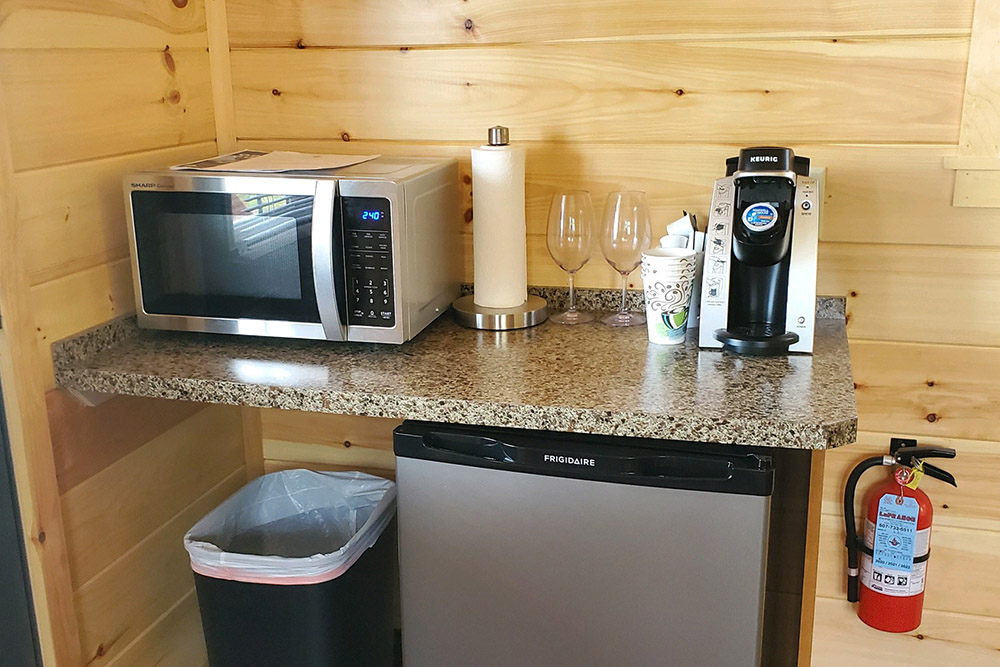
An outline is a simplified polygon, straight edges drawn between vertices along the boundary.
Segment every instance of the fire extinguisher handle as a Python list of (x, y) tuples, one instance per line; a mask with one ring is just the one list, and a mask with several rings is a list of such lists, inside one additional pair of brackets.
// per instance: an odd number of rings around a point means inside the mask
[(924, 463), (923, 470), (925, 474), (952, 485), (953, 486), (957, 487), (957, 482), (954, 476), (949, 472), (933, 465)]
[(909, 466), (915, 465), (916, 461), (929, 458), (955, 458), (956, 454), (955, 449), (929, 446), (919, 446), (917, 447), (900, 447), (894, 454), (895, 459), (899, 464)]
[[(950, 448), (931, 446), (916, 446), (916, 441), (899, 438), (893, 438), (891, 441), (890, 450), (896, 462), (902, 465), (913, 467), (923, 460), (930, 458), (956, 458), (956, 451)], [(923, 468), (924, 473), (932, 477), (957, 487), (957, 482), (952, 474), (936, 466), (924, 463)]]

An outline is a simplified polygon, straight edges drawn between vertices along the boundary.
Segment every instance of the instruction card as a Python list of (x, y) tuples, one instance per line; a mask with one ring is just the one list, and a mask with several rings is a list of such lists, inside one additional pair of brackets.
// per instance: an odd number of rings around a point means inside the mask
[(270, 151), (246, 150), (207, 159), (174, 166), (172, 170), (218, 171), (228, 171), (258, 173), (275, 173), (295, 171), (307, 171), (337, 169), (369, 161), (380, 157), (380, 155), (360, 155), (314, 154), (286, 151)]

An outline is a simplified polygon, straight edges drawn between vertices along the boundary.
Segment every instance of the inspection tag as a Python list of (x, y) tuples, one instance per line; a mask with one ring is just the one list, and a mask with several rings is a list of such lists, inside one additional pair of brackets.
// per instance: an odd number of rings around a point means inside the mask
[(873, 548), (873, 565), (877, 568), (886, 568), (906, 572), (912, 572), (919, 509), (916, 499), (909, 497), (902, 497), (903, 502), (899, 503), (901, 496), (894, 494), (884, 494), (879, 501)]

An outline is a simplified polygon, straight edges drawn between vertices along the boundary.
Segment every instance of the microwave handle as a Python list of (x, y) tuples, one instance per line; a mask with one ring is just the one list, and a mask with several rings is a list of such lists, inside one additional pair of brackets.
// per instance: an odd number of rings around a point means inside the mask
[(340, 231), (335, 229), (335, 212), (337, 181), (329, 180), (318, 180), (316, 187), (313, 206), (312, 231), (312, 253), (314, 285), (321, 324), (327, 339), (333, 341), (345, 341), (347, 337), (346, 323), (342, 321), (336, 285), (343, 284), (343, 280), (336, 280), (336, 271), (343, 271), (343, 256), (335, 257), (335, 251), (342, 244), (333, 236)]

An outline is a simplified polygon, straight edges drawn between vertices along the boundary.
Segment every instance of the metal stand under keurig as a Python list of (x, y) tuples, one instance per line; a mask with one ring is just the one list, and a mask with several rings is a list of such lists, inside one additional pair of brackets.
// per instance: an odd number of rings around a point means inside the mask
[(467, 327), (486, 330), (506, 330), (526, 328), (540, 324), (547, 318), (547, 303), (540, 297), (527, 294), (524, 176), (525, 152), (523, 148), (510, 146), (508, 128), (500, 126), (489, 128), (488, 144), (472, 150), (474, 230), (474, 294), (459, 298), (453, 304), (457, 321)]

